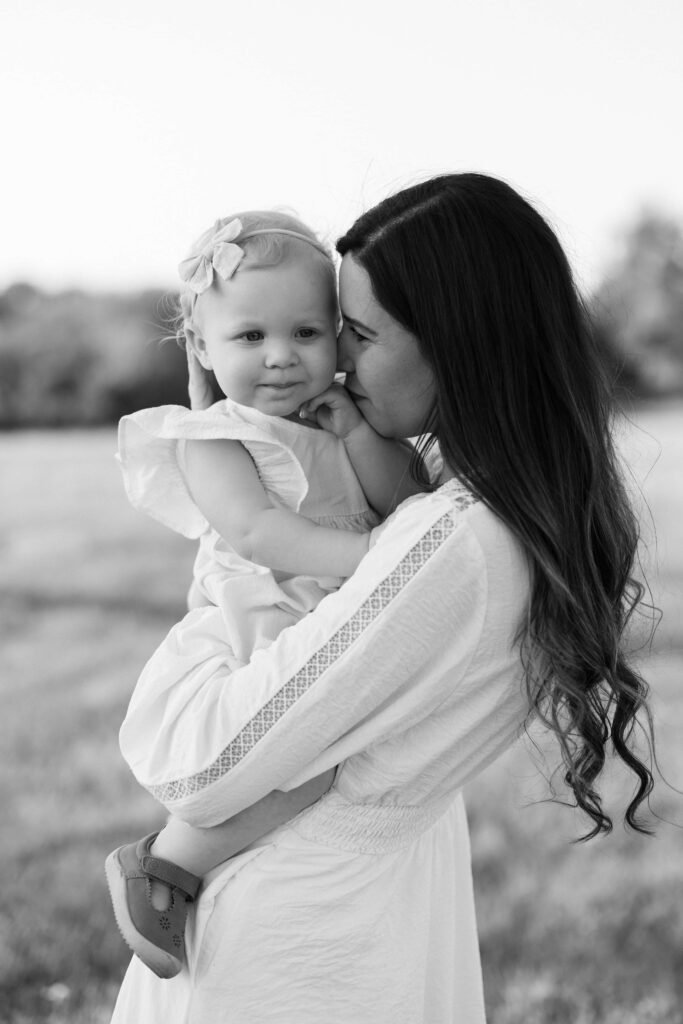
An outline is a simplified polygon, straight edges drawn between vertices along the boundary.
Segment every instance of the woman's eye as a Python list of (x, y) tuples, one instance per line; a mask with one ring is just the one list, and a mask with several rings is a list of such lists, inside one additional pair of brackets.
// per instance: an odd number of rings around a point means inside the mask
[(357, 342), (365, 342), (370, 340), (367, 337), (359, 332), (351, 323), (345, 322), (343, 326), (350, 331)]

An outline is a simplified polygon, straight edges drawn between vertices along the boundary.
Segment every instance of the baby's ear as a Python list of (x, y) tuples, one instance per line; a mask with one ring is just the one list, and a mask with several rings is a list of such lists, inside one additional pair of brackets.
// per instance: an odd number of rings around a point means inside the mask
[(186, 341), (186, 345), (189, 351), (193, 353), (199, 361), (203, 368), (208, 370), (212, 369), (210, 358), (206, 349), (206, 344), (203, 338), (191, 327), (186, 325), (184, 329)]

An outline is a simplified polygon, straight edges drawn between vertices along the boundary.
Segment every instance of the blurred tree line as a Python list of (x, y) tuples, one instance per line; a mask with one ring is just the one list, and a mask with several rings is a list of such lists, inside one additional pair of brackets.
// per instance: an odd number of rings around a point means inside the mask
[(627, 390), (638, 397), (683, 393), (683, 227), (675, 221), (653, 211), (644, 211), (624, 236), (621, 252), (590, 301), (598, 336), (613, 367), (618, 388)]
[[(89, 425), (115, 422), (121, 415), (143, 407), (161, 404), (187, 404), (185, 353), (175, 342), (174, 295), (152, 290), (118, 295), (70, 291), (52, 295), (24, 283), (13, 285), (0, 294), (0, 427)], [(621, 252), (595, 294), (589, 297), (598, 336), (612, 368), (618, 390), (639, 397), (683, 393), (683, 228), (671, 219), (651, 211), (643, 213), (624, 236)]]
[(88, 425), (115, 422), (121, 415), (149, 405), (185, 403), (187, 393), (185, 352), (175, 343), (174, 298), (158, 290), (116, 295), (69, 291), (51, 295), (24, 283), (12, 285), (0, 296), (0, 427)]

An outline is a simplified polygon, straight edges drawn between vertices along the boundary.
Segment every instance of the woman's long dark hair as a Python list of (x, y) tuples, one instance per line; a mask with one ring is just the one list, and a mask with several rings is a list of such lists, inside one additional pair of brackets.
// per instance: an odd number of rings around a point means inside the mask
[(579, 807), (594, 821), (587, 838), (612, 829), (595, 784), (604, 766), (609, 739), (614, 752), (636, 776), (637, 790), (624, 815), (629, 827), (648, 833), (635, 814), (654, 786), (651, 770), (634, 752), (632, 741), (639, 711), (645, 716), (647, 735), (652, 736), (647, 684), (630, 663), (624, 637), (627, 622), (643, 596), (643, 586), (633, 577), (639, 530), (621, 478), (612, 438), (610, 389), (584, 306), (576, 290), (564, 251), (550, 227), (535, 209), (506, 183), (488, 176), (470, 173), (440, 176), (400, 191), (361, 216), (336, 245), (340, 255), (349, 252), (368, 272), (376, 298), (389, 314), (414, 334), (436, 377), (437, 397), (432, 421), (424, 426), (436, 436), (445, 460), (480, 498), (509, 526), (525, 547), (533, 570), (529, 613), (518, 634), (531, 704), (559, 740), (566, 780)]

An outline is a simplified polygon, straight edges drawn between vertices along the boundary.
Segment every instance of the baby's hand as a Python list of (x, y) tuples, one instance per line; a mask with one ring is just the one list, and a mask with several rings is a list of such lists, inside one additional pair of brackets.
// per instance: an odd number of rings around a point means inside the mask
[(365, 422), (357, 407), (352, 400), (347, 390), (340, 384), (334, 383), (328, 389), (306, 403), (301, 407), (300, 416), (317, 422), (319, 426), (335, 435), (340, 439), (345, 439), (352, 431)]

